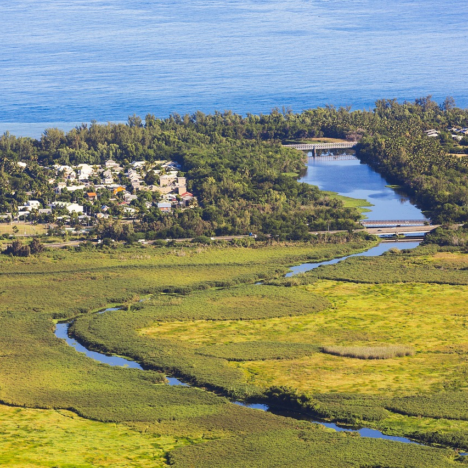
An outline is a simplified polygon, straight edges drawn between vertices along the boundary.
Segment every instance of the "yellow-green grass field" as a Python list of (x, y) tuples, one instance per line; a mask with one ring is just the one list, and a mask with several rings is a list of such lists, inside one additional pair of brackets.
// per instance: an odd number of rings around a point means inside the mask
[(170, 450), (194, 442), (182, 437), (161, 436), (136, 430), (121, 424), (99, 422), (81, 418), (74, 413), (66, 410), (43, 410), (11, 407), (0, 405), (0, 465), (19, 468), (36, 467), (61, 467), (90, 468), (95, 466), (116, 467), (154, 467), (165, 466), (165, 453)]
[[(31, 236), (42, 235), (46, 233), (47, 229), (46, 225), (42, 224), (37, 224), (37, 225), (26, 223), (0, 223), (0, 235), (9, 234), (7, 235), (20, 235)], [(16, 234), (15, 233), (14, 226), (18, 229)]]
[[(114, 250), (55, 251), (24, 259), (0, 257), (0, 401), (13, 405), (41, 409), (33, 416), (29, 409), (4, 408), (7, 413), (0, 459), (7, 466), (120, 466), (159, 466), (166, 460), (178, 467), (239, 466), (238, 461), (249, 459), (255, 467), (278, 462), (281, 466), (350, 467), (350, 460), (363, 466), (383, 466), (390, 458), (397, 467), (455, 466), (453, 452), (365, 439), (329, 431), (312, 424), (234, 405), (224, 398), (201, 387), (168, 387), (160, 371), (193, 376), (193, 381), (232, 395), (266, 395), (267, 386), (279, 384), (287, 371), (295, 390), (312, 394), (317, 386), (323, 392), (380, 395), (385, 388), (390, 396), (410, 393), (405, 382), (395, 384), (395, 362), (409, 362), (409, 371), (401, 368), (418, 386), (431, 392), (442, 388), (444, 377), (448, 388), (463, 387), (448, 370), (457, 354), (440, 353), (449, 356), (432, 383), (424, 387), (410, 359), (429, 352), (408, 336), (403, 333), (404, 317), (415, 319), (410, 294), (423, 297), (437, 296), (435, 286), (415, 285), (398, 299), (397, 285), (361, 285), (320, 280), (303, 287), (253, 286), (258, 279), (283, 275), (289, 265), (340, 256), (374, 245), (373, 240), (339, 244), (283, 244), (257, 248), (229, 247), (121, 248)], [(152, 370), (126, 369), (99, 364), (72, 349), (52, 334), (56, 320), (77, 317), (72, 329), (91, 346), (136, 359)], [(416, 349), (415, 356), (379, 361), (366, 361), (322, 354), (316, 345), (370, 345), (374, 343), (410, 345)], [(210, 345), (264, 341), (266, 345), (249, 349), (251, 362), (229, 360), (230, 348), (223, 349), (228, 358), (210, 354)], [(376, 388), (353, 390), (365, 365), (382, 363), (388, 366)], [(375, 425), (387, 423), (387, 430), (401, 434), (417, 427), (409, 418), (399, 421), (377, 401), (367, 414), (387, 412), (389, 417), (371, 422)], [(356, 366), (356, 375), (343, 380), (343, 387), (326, 377), (333, 369), (323, 359), (342, 360)], [(127, 303), (127, 309), (100, 315), (88, 313), (109, 304)], [(397, 311), (392, 316), (378, 300), (371, 308), (372, 301), (388, 297)], [(67, 459), (66, 441), (69, 431), (77, 448)], [(314, 385), (315, 375), (303, 376), (314, 367), (321, 371), (322, 385)], [(451, 297), (464, 302), (463, 287), (452, 286)], [(465, 430), (463, 420), (447, 426), (450, 434)], [(287, 344), (278, 348), (278, 359), (271, 360), (274, 343)], [(422, 355), (423, 373), (433, 371)], [(336, 365), (338, 374), (346, 376), (346, 365)], [(67, 428), (61, 416), (80, 426)], [(23, 445), (8, 445), (13, 438), (26, 441)], [(290, 460), (291, 446), (298, 455), (297, 463)], [(455, 399), (448, 417), (456, 411), (460, 399)], [(460, 344), (463, 337), (453, 334), (452, 344)], [(140, 304), (137, 299), (153, 294), (152, 299)], [(442, 333), (435, 345), (443, 347)], [(387, 322), (392, 319), (398, 325), (391, 327)], [(440, 264), (454, 261), (440, 258)], [(254, 449), (258, 459), (250, 460)], [(467, 446), (464, 440), (454, 446)], [(202, 307), (206, 299), (212, 306)], [(377, 371), (368, 368), (368, 376)], [(193, 316), (205, 318), (194, 322)]]
[(322, 346), (353, 346), (404, 345), (414, 348), (415, 355), (382, 360), (364, 360), (318, 353), (296, 359), (254, 361), (229, 364), (246, 372), (249, 382), (264, 387), (275, 385), (286, 385), (301, 391), (314, 393), (335, 392), (356, 392), (369, 394), (402, 395), (428, 391), (433, 392), (449, 387), (465, 385), (460, 378), (468, 369), (468, 286), (409, 284), (373, 285), (320, 281), (305, 288), (311, 293), (327, 298), (333, 304), (331, 308), (308, 315), (245, 321), (234, 320), (221, 322), (205, 321), (160, 323), (156, 326), (142, 331), (145, 335), (191, 343), (201, 346), (258, 341), (312, 344)]

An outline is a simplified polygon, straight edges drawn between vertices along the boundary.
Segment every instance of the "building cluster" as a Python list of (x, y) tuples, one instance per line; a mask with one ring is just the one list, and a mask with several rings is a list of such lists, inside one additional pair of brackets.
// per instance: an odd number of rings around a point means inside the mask
[[(453, 127), (448, 129), (448, 132), (450, 132), (453, 139), (458, 141), (462, 140), (465, 136), (468, 136), (468, 128), (463, 128)], [(425, 131), (425, 134), (429, 137), (439, 137), (440, 133), (441, 132), (434, 129), (430, 129)]]
[[(151, 163), (144, 161), (135, 161), (125, 168), (112, 160), (107, 160), (103, 166), (95, 165), (81, 164), (77, 166), (61, 165), (54, 166), (55, 177), (48, 181), (57, 197), (65, 193), (72, 193), (80, 190), (84, 192), (85, 198), (91, 202), (99, 202), (100, 194), (107, 190), (110, 197), (105, 198), (117, 203), (126, 217), (134, 217), (138, 212), (137, 208), (130, 206), (134, 200), (138, 200), (138, 193), (144, 191), (160, 195), (145, 198), (153, 201), (145, 201), (146, 209), (156, 207), (162, 212), (169, 213), (174, 209), (186, 209), (196, 204), (196, 198), (187, 189), (187, 179), (180, 174), (180, 166), (172, 161), (158, 161)], [(53, 210), (64, 209), (70, 214), (77, 213), (79, 218), (88, 218), (89, 214), (83, 204), (60, 201), (55, 201), (44, 207), (38, 200), (29, 200), (22, 206), (18, 206), (18, 213), (2, 215), (4, 219), (10, 217), (21, 219), (28, 218), (32, 212), (41, 215), (52, 214)], [(98, 218), (108, 218), (109, 207), (104, 204), (94, 216)]]
[(459, 128), (453, 127), (448, 130), (451, 132), (453, 138), (459, 141), (461, 140), (466, 136), (468, 136), (468, 128)]

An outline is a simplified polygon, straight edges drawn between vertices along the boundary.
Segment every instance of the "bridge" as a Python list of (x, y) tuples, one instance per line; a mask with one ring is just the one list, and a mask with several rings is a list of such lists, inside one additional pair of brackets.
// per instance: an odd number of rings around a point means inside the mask
[(422, 226), (430, 224), (430, 220), (424, 219), (417, 220), (364, 220), (360, 223), (365, 227), (401, 227), (418, 226)]
[(336, 155), (330, 154), (322, 155), (324, 154), (318, 155), (314, 154), (312, 159), (319, 161), (335, 161), (354, 160), (358, 160), (358, 159), (355, 155), (351, 154), (342, 154)]
[(283, 145), (283, 147), (292, 148), (302, 151), (311, 152), (316, 156), (316, 151), (319, 150), (345, 149), (350, 149), (354, 148), (357, 144), (357, 142), (337, 142), (335, 143), (327, 143), (305, 144), (299, 144)]

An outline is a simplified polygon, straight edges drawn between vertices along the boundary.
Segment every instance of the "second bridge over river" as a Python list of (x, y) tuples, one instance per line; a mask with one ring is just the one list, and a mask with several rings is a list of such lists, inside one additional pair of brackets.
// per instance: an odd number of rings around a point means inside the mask
[(322, 150), (345, 149), (350, 149), (355, 148), (358, 142), (337, 142), (333, 143), (324, 143), (302, 144), (297, 144), (283, 145), (284, 147), (291, 148), (306, 152), (312, 152), (315, 158), (317, 150)]

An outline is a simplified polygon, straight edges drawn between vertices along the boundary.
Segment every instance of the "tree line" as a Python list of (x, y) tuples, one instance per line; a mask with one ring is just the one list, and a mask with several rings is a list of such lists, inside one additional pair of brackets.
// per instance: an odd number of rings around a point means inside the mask
[[(447, 153), (445, 138), (428, 138), (423, 131), (433, 127), (445, 134), (450, 126), (468, 127), (468, 111), (456, 107), (449, 97), (441, 106), (426, 96), (413, 102), (399, 103), (395, 100), (379, 100), (371, 111), (328, 106), (295, 113), (286, 109), (275, 109), (270, 114), (241, 116), (228, 111), (209, 115), (200, 112), (182, 116), (174, 113), (164, 120), (148, 114), (144, 120), (134, 115), (124, 124), (83, 124), (66, 133), (54, 128), (45, 130), (40, 139), (17, 138), (7, 133), (0, 138), (0, 210), (5, 211), (25, 201), (30, 193), (45, 204), (55, 198), (49, 179), (55, 174), (50, 167), (55, 164), (76, 165), (82, 163), (98, 165), (111, 158), (125, 166), (136, 160), (156, 161), (169, 158), (180, 163), (189, 181), (188, 189), (199, 199), (199, 206), (189, 210), (177, 210), (170, 217), (154, 209), (141, 209), (141, 229), (156, 232), (159, 237), (187, 237), (252, 233), (265, 233), (288, 239), (303, 238), (310, 230), (353, 229), (359, 219), (359, 213), (313, 187), (296, 181), (304, 169), (303, 154), (280, 145), (320, 137), (333, 137), (359, 141), (357, 152), (359, 158), (396, 183), (404, 186), (435, 222), (465, 222), (468, 217), (467, 162)], [(19, 161), (28, 163), (26, 169), (17, 165)]]

